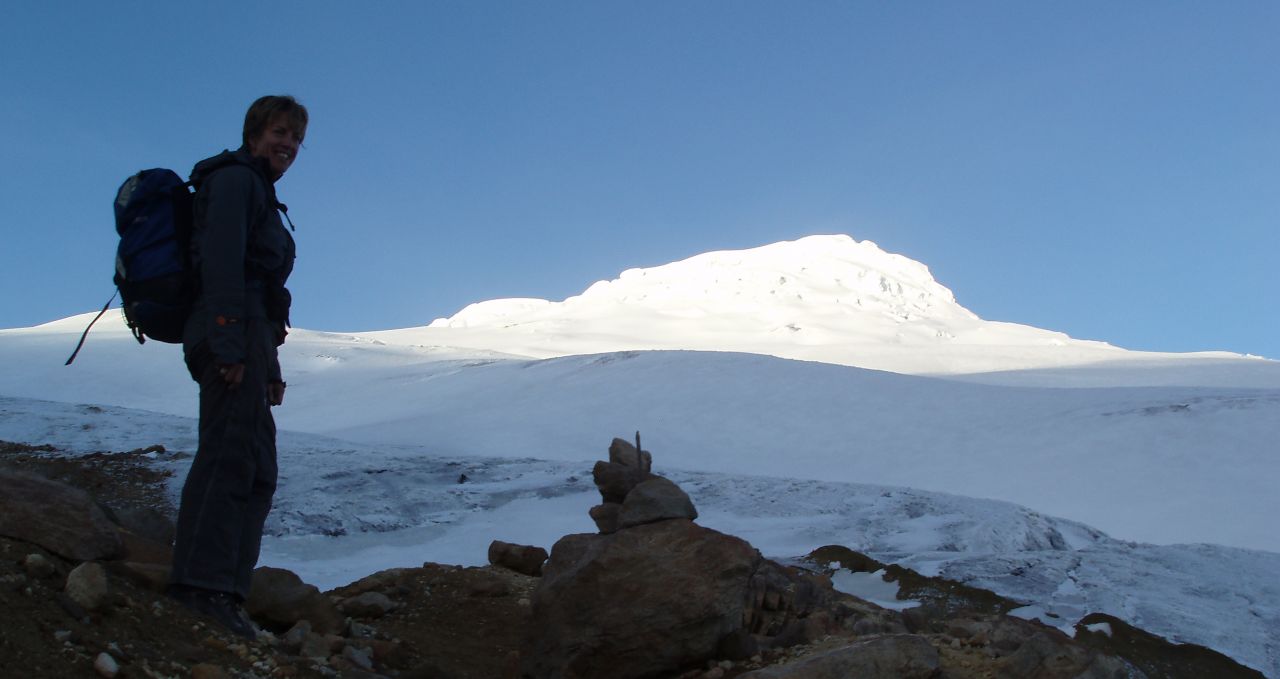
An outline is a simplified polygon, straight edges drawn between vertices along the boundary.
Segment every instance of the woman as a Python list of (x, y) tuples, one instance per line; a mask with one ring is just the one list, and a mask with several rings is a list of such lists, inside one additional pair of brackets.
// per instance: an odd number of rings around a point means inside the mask
[(290, 96), (265, 96), (254, 102), (246, 114), (241, 147), (199, 162), (190, 176), (197, 189), (191, 247), (192, 263), (198, 275), (197, 300), (184, 332), (184, 355), (189, 372), (199, 385), (199, 446), (181, 494), (169, 595), (188, 609), (211, 616), (234, 633), (253, 640), (257, 632), (239, 605), (248, 597), (253, 569), (257, 562), (264, 523), (269, 512), (277, 478), (275, 426), (269, 407), (282, 404), (285, 388), (276, 352), (287, 333), (290, 296), (284, 285), (294, 265), (295, 243), (280, 219), (285, 207), (276, 198), (274, 185), (293, 164), (307, 129), (307, 110)]

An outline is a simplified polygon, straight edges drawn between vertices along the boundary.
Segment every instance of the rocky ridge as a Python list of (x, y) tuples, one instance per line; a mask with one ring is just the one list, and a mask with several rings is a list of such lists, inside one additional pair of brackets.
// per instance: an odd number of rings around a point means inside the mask
[[(696, 507), (677, 485), (652, 473), (649, 453), (617, 439), (594, 473), (603, 503), (590, 510), (600, 532), (562, 537), (551, 550), (494, 542), (488, 568), (463, 568), (434, 564), (384, 571), (324, 594), (280, 569), (259, 568), (247, 609), (265, 632), (257, 642), (244, 643), (164, 599), (171, 511), (158, 478), (149, 478), (148, 449), (70, 459), (47, 447), (0, 444), (0, 670), (3, 676), (206, 677), (680, 677), (685, 679), (871, 677), (1203, 677), (1262, 676), (1204, 648), (1172, 645), (1103, 615), (1081, 620), (1075, 640), (1055, 629), (1005, 615), (1017, 602), (878, 562), (840, 547), (823, 548), (796, 565), (770, 562), (743, 540), (696, 525)], [(887, 571), (920, 606), (898, 613), (835, 591), (830, 574), (836, 568)]]

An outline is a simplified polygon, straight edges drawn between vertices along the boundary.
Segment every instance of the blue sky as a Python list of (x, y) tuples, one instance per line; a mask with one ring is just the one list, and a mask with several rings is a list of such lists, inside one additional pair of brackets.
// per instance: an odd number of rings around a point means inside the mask
[(0, 10), (0, 130), (0, 230), (0, 328), (31, 325), (99, 308), (110, 294), (115, 238), (109, 205), (122, 179), (143, 167), (168, 166), (185, 174), (197, 160), (238, 144), (243, 111), (261, 93), (293, 93), (312, 110), (305, 150), (278, 189), (298, 227), (299, 258), (294, 278), (295, 326), (347, 332), (421, 325), (476, 301), (508, 296), (562, 299), (627, 268), (658, 265), (710, 250), (746, 248), (816, 233), (846, 233), (925, 263), (965, 306), (987, 319), (1029, 324), (1136, 349), (1180, 351), (1221, 349), (1280, 358), (1280, 228), (1280, 4), (1272, 2), (466, 2), (10, 3)]

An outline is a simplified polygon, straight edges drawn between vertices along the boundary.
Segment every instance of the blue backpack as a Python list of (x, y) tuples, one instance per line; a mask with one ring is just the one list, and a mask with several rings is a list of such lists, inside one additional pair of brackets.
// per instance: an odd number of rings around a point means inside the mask
[[(194, 200), (191, 182), (184, 182), (173, 170), (157, 168), (142, 171), (128, 178), (118, 190), (114, 205), (116, 229), (120, 237), (116, 259), (114, 280), (128, 327), (141, 345), (148, 338), (168, 343), (181, 343), (184, 327), (195, 297), (194, 275), (191, 270), (189, 249), (193, 218)], [(115, 300), (114, 294), (86, 329), (66, 365), (70, 365), (82, 347), (89, 331)]]

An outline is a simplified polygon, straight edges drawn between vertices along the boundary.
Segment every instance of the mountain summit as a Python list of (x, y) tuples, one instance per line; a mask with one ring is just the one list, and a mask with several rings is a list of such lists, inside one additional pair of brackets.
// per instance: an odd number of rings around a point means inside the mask
[(976, 316), (956, 303), (951, 291), (937, 283), (924, 265), (904, 257), (887, 253), (870, 241), (858, 242), (845, 235), (815, 236), (746, 250), (711, 252), (655, 268), (626, 270), (615, 280), (597, 282), (580, 295), (555, 304), (544, 300), (498, 300), (471, 305), (451, 318), (436, 320), (431, 327), (507, 326), (512, 323), (533, 322), (549, 317), (596, 316), (607, 310), (610, 316), (637, 309), (676, 318), (738, 315), (765, 321), (783, 321), (782, 327), (818, 316), (861, 315), (864, 323), (875, 323), (875, 318), (894, 324), (977, 320)]
[(710, 252), (658, 267), (625, 270), (614, 280), (596, 282), (579, 295), (558, 302), (525, 298), (482, 301), (422, 328), (376, 333), (388, 341), (471, 347), (543, 358), (576, 354), (648, 349), (739, 351), (920, 374), (949, 374), (1072, 365), (1119, 357), (1130, 353), (1103, 343), (1074, 340), (1064, 334), (1015, 324), (985, 321), (956, 302), (951, 290), (935, 281), (925, 265), (846, 235), (818, 235), (744, 250)]

